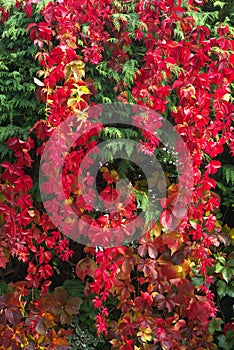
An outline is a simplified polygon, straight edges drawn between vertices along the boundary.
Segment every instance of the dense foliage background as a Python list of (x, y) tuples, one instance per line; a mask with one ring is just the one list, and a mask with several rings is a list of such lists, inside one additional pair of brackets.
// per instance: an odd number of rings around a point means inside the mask
[[(23, 0), (19, 1), (0, 1), (1, 22), (0, 29), (0, 132), (1, 182), (0, 225), (0, 349), (116, 349), (225, 349), (233, 349), (234, 244), (233, 211), (234, 167), (233, 98), (234, 60), (233, 27), (234, 15), (231, 1), (168, 0), (156, 1), (69, 0), (51, 1)], [(64, 168), (64, 187), (68, 201), (74, 204), (80, 217), (89, 217), (101, 232), (109, 225), (120, 225), (125, 220), (130, 220), (141, 211), (147, 211), (147, 181), (155, 181), (158, 189), (157, 174), (152, 174), (152, 179), (145, 179), (141, 171), (128, 162), (114, 159), (115, 147), (102, 156), (104, 160), (112, 154), (113, 160), (100, 169), (97, 186), (103, 198), (109, 199), (116, 195), (116, 183), (119, 178), (129, 178), (134, 189), (131, 203), (113, 218), (95, 214), (83, 200), (80, 190), (74, 179), (80, 162), (88, 150), (98, 146), (98, 140), (113, 139), (130, 138), (140, 143), (142, 152), (156, 155), (163, 165), (168, 188), (163, 213), (150, 231), (139, 240), (124, 246), (110, 248), (86, 247), (64, 236), (51, 222), (42, 204), (38, 182), (38, 172), (41, 154), (50, 135), (69, 115), (77, 115), (91, 104), (117, 102), (136, 103), (156, 110), (171, 122), (185, 141), (193, 159), (194, 185), (192, 200), (187, 213), (176, 231), (170, 232), (169, 228), (178, 189), (174, 160), (156, 139), (136, 128), (126, 128), (121, 125), (107, 127), (87, 135), (71, 149)], [(51, 211), (59, 214), (56, 195)], [(129, 157), (133, 150), (128, 148)]]

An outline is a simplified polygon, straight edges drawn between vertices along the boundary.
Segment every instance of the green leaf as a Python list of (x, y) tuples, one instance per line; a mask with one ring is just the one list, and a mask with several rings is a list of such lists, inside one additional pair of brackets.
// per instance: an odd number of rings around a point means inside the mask
[(218, 188), (222, 190), (225, 195), (228, 191), (228, 188), (221, 183), (222, 182), (216, 181), (216, 184)]
[(226, 347), (225, 348), (226, 344), (226, 339), (224, 335), (222, 335), (219, 337), (219, 341), (218, 344), (220, 348), (225, 349)]
[(228, 286), (227, 291), (227, 295), (231, 297), (232, 298), (234, 298), (234, 286)]
[(220, 273), (224, 268), (224, 266), (219, 263), (217, 263), (215, 268), (215, 272), (218, 273)]
[(197, 286), (201, 286), (204, 282), (204, 277), (200, 276), (196, 276), (192, 278), (191, 283), (192, 285)]
[(228, 261), (228, 266), (230, 267), (234, 267), (234, 259), (232, 259)]
[(209, 331), (212, 335), (217, 331), (222, 331), (222, 327), (221, 327), (224, 322), (222, 319), (213, 319), (208, 323), (208, 327)]
[(220, 280), (219, 280), (217, 284), (218, 288), (217, 290), (218, 294), (221, 299), (227, 294), (227, 285), (224, 281)]
[(224, 265), (226, 264), (226, 259), (222, 256), (220, 256), (216, 259)]
[(229, 283), (233, 275), (232, 270), (228, 268), (224, 268), (222, 271), (222, 275), (224, 279), (227, 283)]
[(192, 228), (195, 229), (197, 229), (197, 224), (198, 224), (197, 220), (191, 220), (193, 219), (189, 220), (190, 223)]
[(7, 283), (3, 281), (0, 281), (0, 295), (6, 295), (8, 292), (9, 288)]

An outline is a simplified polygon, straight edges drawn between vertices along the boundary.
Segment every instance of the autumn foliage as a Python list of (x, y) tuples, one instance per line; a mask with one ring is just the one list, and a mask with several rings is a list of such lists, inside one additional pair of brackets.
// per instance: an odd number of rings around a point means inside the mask
[[(34, 81), (37, 86), (37, 98), (46, 105), (46, 117), (33, 125), (26, 141), (11, 137), (6, 144), (14, 152), (14, 162), (5, 161), (1, 164), (0, 243), (0, 266), (2, 275), (18, 261), (22, 263), (26, 272), (23, 280), (10, 284), (8, 293), (0, 298), (0, 349), (67, 349), (72, 315), (79, 314), (81, 298), (68, 298), (66, 291), (60, 286), (51, 290), (53, 276), (58, 264), (70, 264), (73, 276), (82, 280), (86, 295), (93, 293), (93, 303), (97, 311), (95, 322), (98, 336), (103, 334), (110, 343), (112, 349), (128, 350), (133, 349), (217, 349), (208, 327), (210, 321), (218, 316), (213, 287), (215, 272), (211, 269), (216, 263), (214, 254), (228, 233), (224, 231), (216, 216), (219, 210), (220, 199), (216, 191), (215, 175), (222, 164), (217, 158), (227, 149), (234, 156), (233, 107), (231, 100), (231, 85), (234, 79), (234, 45), (228, 26), (219, 24), (216, 31), (196, 22), (193, 15), (197, 13), (202, 1), (191, 0), (185, 1), (164, 0), (160, 1), (62, 0), (48, 3), (42, 10), (40, 21), (32, 21), (27, 28), (27, 33), (38, 49), (35, 59), (40, 67)], [(160, 218), (143, 237), (131, 244), (105, 248), (85, 246), (82, 259), (75, 260), (74, 243), (55, 227), (37, 196), (39, 163), (47, 140), (64, 120), (74, 114), (78, 119), (86, 107), (107, 102), (134, 103), (151, 108), (169, 120), (184, 140), (192, 158), (194, 183), (190, 205), (176, 230), (169, 231), (179, 187), (169, 168), (165, 170), (168, 197), (162, 199), (162, 212)], [(93, 212), (91, 206), (84, 202), (80, 185), (76, 181), (80, 163), (88, 151), (98, 152), (99, 138), (104, 139), (104, 126), (82, 136), (72, 148), (66, 159), (63, 171), (63, 186), (67, 201), (73, 205), (78, 214), (102, 232), (107, 227), (119, 227), (138, 214), (139, 195), (147, 194), (147, 185), (130, 173), (133, 191), (130, 203), (112, 216)], [(107, 201), (115, 200), (117, 194), (116, 183), (122, 175), (118, 164), (112, 168), (108, 164), (100, 170), (100, 195)], [(161, 150), (160, 142), (149, 133), (136, 131), (136, 138), (143, 152), (149, 156)], [(16, 1), (15, 6), (32, 19), (37, 0)], [(45, 181), (42, 188), (51, 198), (49, 211), (59, 216), (58, 197), (49, 191), (50, 185)], [(95, 181), (89, 174), (91, 162), (87, 164), (86, 185)], [(11, 12), (1, 8), (2, 22), (6, 21)], [(37, 299), (31, 297), (35, 289), (41, 291)], [(228, 283), (233, 279), (230, 275), (223, 279)]]

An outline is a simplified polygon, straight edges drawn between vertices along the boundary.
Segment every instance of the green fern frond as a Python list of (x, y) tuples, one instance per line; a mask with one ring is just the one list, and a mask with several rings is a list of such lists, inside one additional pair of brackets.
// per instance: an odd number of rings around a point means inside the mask
[(123, 78), (124, 82), (130, 87), (132, 83), (133, 84), (136, 71), (138, 70), (137, 65), (137, 60), (133, 59), (131, 59), (124, 64), (123, 69), (123, 74), (124, 76)]
[(220, 11), (206, 12), (202, 11), (202, 9), (199, 9), (201, 10), (197, 12), (193, 11), (188, 11), (186, 12), (186, 16), (188, 15), (193, 17), (195, 21), (195, 26), (202, 26), (206, 25), (207, 27), (207, 23), (216, 21), (218, 20), (219, 12)]
[(217, 6), (221, 8), (221, 9), (225, 6), (225, 2), (221, 1), (216, 1), (213, 3), (214, 7), (218, 7)]
[(174, 35), (176, 39), (180, 40), (184, 40), (184, 35), (183, 31), (179, 22), (175, 22), (175, 26), (176, 24), (174, 31)]
[(176, 78), (178, 78), (180, 73), (184, 73), (186, 71), (183, 68), (175, 64), (170, 63), (166, 63), (167, 68), (170, 69), (170, 70)]
[(35, 7), (35, 12), (36, 14), (40, 14), (41, 10), (46, 7), (49, 2), (55, 3), (54, 2), (56, 1), (54, 0), (42, 0), (38, 2)]
[(113, 78), (116, 82), (118, 82), (120, 81), (120, 77), (118, 73), (111, 68), (108, 68), (107, 63), (108, 62), (101, 62), (96, 66), (96, 70), (97, 70), (99, 74), (105, 77)]
[(106, 127), (103, 132), (104, 139), (105, 138), (122, 138), (122, 134), (120, 130), (118, 128), (112, 127)]
[(26, 137), (27, 135), (28, 129), (9, 124), (5, 127), (0, 126), (0, 143), (2, 143), (4, 142), (11, 137), (14, 137), (19, 136), (22, 138)]
[(222, 172), (223, 176), (226, 181), (226, 183), (232, 185), (233, 187), (234, 183), (234, 165), (230, 164), (226, 164), (222, 166)]
[(135, 8), (136, 4), (136, 1), (130, 1), (126, 2), (125, 0), (114, 0), (113, 3), (113, 7), (117, 8), (116, 9), (116, 12), (125, 13), (133, 12)]
[(4, 9), (9, 10), (13, 7), (15, 6), (16, 2), (16, 0), (0, 0), (0, 6), (4, 7)]
[(117, 168), (118, 172), (118, 173), (120, 177), (121, 178), (125, 179), (129, 177), (127, 175), (130, 170), (133, 171), (135, 170), (133, 166), (128, 160), (124, 159), (123, 159), (119, 162), (118, 169)]
[(136, 197), (137, 207), (138, 208), (139, 208), (144, 212), (146, 212), (148, 207), (148, 198), (147, 194), (143, 191), (141, 191), (135, 190), (134, 192)]
[(118, 30), (116, 31), (120, 31), (121, 27), (121, 22), (126, 22), (128, 25), (128, 30), (130, 34), (131, 32), (133, 37), (133, 31), (139, 28), (144, 29), (145, 27), (144, 23), (139, 19), (139, 15), (135, 12), (134, 13), (133, 9), (131, 13), (128, 9), (128, 13), (116, 13), (112, 14), (113, 22), (114, 27)]
[(96, 65), (96, 68), (99, 74), (104, 76), (105, 77), (109, 76), (108, 75), (107, 62), (100, 62), (100, 63)]

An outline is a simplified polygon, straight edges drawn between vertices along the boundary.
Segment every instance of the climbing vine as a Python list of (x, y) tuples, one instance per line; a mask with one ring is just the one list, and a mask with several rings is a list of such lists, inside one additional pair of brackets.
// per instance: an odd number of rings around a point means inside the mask
[[(70, 299), (64, 287), (55, 286), (53, 275), (67, 273), (68, 279), (81, 279), (86, 297), (91, 295), (94, 309), (93, 318), (98, 336), (106, 339), (111, 349), (129, 350), (134, 349), (217, 349), (217, 343), (232, 347), (229, 337), (234, 328), (228, 321), (222, 334), (215, 334), (215, 321), (221, 331), (223, 326), (216, 300), (217, 296), (233, 295), (233, 257), (230, 246), (233, 242), (232, 228), (222, 226), (220, 219), (220, 197), (216, 192), (216, 174), (222, 168), (221, 157), (224, 152), (234, 155), (232, 91), (234, 59), (232, 33), (227, 23), (220, 23), (218, 11), (206, 16), (201, 12), (205, 1), (194, 0), (184, 1), (165, 0), (159, 1), (64, 0), (43, 3), (38, 16), (38, 1), (34, 0), (13, 1), (11, 7), (4, 3), (1, 9), (1, 19), (3, 27), (17, 16), (28, 21), (26, 32), (36, 48), (35, 59), (40, 67), (34, 77), (37, 99), (45, 108), (44, 116), (34, 120), (34, 108), (29, 108), (31, 127), (24, 141), (15, 135), (5, 142), (13, 154), (13, 161), (2, 162), (0, 218), (2, 227), (0, 233), (0, 265), (2, 279), (8, 281), (8, 271), (21, 264), (23, 271), (22, 281), (16, 281), (0, 300), (0, 335), (2, 348), (49, 349), (68, 349), (72, 327), (78, 334), (79, 328), (72, 325), (72, 317), (82, 310), (82, 299)], [(76, 141), (67, 155), (62, 172), (63, 189), (66, 197), (65, 202), (72, 205), (78, 216), (88, 223), (103, 240), (103, 245), (82, 247), (62, 233), (51, 221), (50, 214), (61, 217), (59, 193), (52, 192), (47, 175), (52, 172), (56, 183), (56, 168), (51, 160), (58, 161), (55, 143), (48, 150), (49, 167), (41, 166), (45, 176), (41, 188), (51, 200), (43, 205), (38, 188), (40, 159), (51, 135), (71, 116), (76, 116), (75, 123), (69, 126), (68, 133), (90, 122), (86, 112), (88, 107), (112, 102), (131, 103), (154, 110), (171, 123), (184, 141), (191, 156), (194, 182), (190, 204), (176, 228), (171, 231), (170, 227), (175, 220), (174, 210), (179, 188), (175, 166), (176, 161), (148, 129), (142, 131), (138, 122), (128, 128), (122, 123), (113, 126), (99, 124)], [(115, 247), (105, 247), (105, 233), (110, 228), (124, 227), (142, 212), (147, 212), (149, 182), (159, 189), (162, 213), (155, 223), (150, 215), (151, 227), (143, 236), (124, 245), (120, 238)], [(163, 197), (162, 184), (156, 173), (146, 179), (142, 171), (128, 161), (115, 158), (120, 143), (115, 141), (122, 138), (133, 139), (139, 144), (139, 151), (149, 157), (155, 154), (163, 165), (167, 193)], [(99, 194), (106, 201), (114, 201), (118, 196), (118, 179), (128, 179), (131, 190), (128, 202), (123, 201), (113, 214), (93, 210), (92, 204), (96, 197), (90, 189), (88, 203), (83, 200), (83, 191), (96, 181)], [(112, 140), (111, 148), (104, 151), (103, 159), (111, 159), (102, 165), (96, 180), (90, 176), (91, 161), (89, 157), (83, 184), (77, 182), (80, 165), (88, 152), (98, 153), (101, 141)], [(226, 166), (222, 171), (228, 183), (232, 184), (232, 171)], [(126, 151), (130, 159), (134, 152), (128, 142)], [(209, 28), (209, 21), (216, 19), (214, 28)], [(156, 124), (149, 116), (146, 125)], [(72, 223), (66, 222), (68, 229)]]

